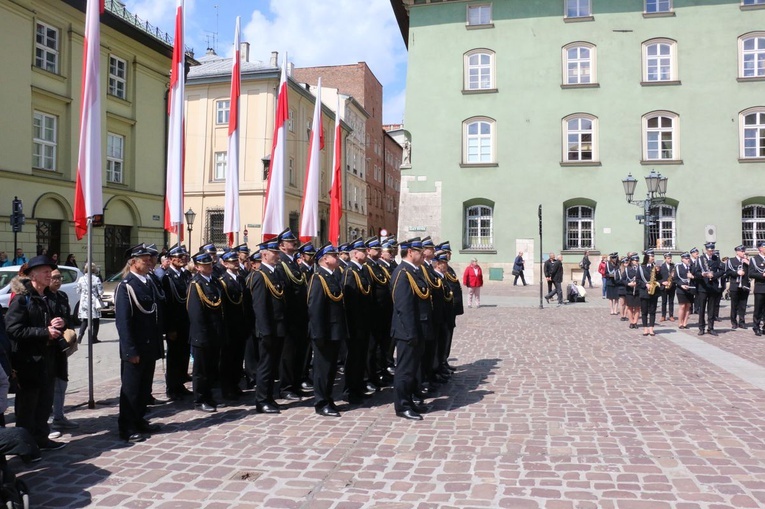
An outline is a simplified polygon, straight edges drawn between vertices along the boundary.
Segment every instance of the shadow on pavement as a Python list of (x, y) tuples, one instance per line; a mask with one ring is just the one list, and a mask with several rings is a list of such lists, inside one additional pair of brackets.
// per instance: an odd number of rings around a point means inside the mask
[(478, 360), (472, 363), (457, 366), (458, 370), (451, 378), (450, 382), (440, 388), (440, 395), (446, 397), (440, 397), (431, 402), (430, 412), (456, 410), (481, 401), (487, 395), (495, 392), (479, 389), (480, 386), (486, 384), (488, 376), (492, 374), (501, 359), (495, 358)]

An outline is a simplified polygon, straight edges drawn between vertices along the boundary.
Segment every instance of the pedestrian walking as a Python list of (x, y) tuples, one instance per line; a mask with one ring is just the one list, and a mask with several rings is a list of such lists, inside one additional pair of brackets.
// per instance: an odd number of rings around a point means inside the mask
[(474, 299), (476, 308), (480, 308), (480, 298), (481, 288), (483, 285), (483, 279), (482, 270), (476, 258), (474, 258), (470, 261), (470, 265), (465, 270), (463, 274), (463, 283), (468, 289), (468, 307), (472, 309)]
[(579, 262), (579, 266), (583, 271), (581, 286), (585, 286), (585, 281), (589, 281), (589, 288), (593, 288), (592, 279), (591, 280), (590, 270), (591, 262), (589, 258), (589, 251), (586, 250), (581, 261)]
[[(97, 271), (97, 266), (93, 263), (86, 263), (85, 266), (86, 273), (77, 280), (77, 291), (80, 296), (80, 301), (78, 315), (80, 322), (80, 326), (77, 340), (80, 344), (88, 328), (88, 310), (91, 309), (93, 324), (91, 342), (94, 344), (99, 343), (98, 334), (100, 325), (101, 311), (103, 305), (101, 300), (101, 296), (103, 292), (103, 286), (100, 278), (96, 275)], [(91, 291), (89, 294), (88, 281), (91, 280)]]
[(514, 277), (513, 285), (516, 286), (519, 276), (522, 282), (523, 286), (527, 285), (524, 274), (525, 264), (523, 257), (523, 253), (521, 250), (516, 257), (514, 263), (512, 273)]

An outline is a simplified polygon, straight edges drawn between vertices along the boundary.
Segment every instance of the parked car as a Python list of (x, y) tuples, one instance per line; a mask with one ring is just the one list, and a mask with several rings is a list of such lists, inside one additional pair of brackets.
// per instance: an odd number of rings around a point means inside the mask
[(103, 287), (102, 300), (103, 306), (101, 310), (101, 316), (107, 316), (114, 317), (115, 313), (114, 293), (120, 281), (124, 278), (121, 272), (111, 276), (102, 283)]
[[(62, 282), (61, 291), (67, 294), (75, 321), (76, 321), (80, 297), (77, 291), (77, 281), (83, 274), (78, 268), (58, 265), (58, 268), (62, 275)], [(0, 307), (4, 315), (9, 307), (11, 293), (10, 282), (18, 273), (21, 266), (12, 266), (0, 267)]]

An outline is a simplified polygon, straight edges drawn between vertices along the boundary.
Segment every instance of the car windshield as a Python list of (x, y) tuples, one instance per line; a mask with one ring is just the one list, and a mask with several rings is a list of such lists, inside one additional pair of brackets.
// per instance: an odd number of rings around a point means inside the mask
[(122, 273), (120, 272), (109, 277), (106, 281), (107, 282), (118, 282), (122, 280)]
[(2, 288), (9, 284), (10, 282), (18, 273), (14, 271), (4, 271), (0, 272), (0, 288)]

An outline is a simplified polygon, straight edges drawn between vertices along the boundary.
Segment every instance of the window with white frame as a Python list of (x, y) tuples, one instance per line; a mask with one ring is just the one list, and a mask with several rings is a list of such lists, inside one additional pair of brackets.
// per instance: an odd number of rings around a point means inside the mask
[(492, 21), (492, 8), (491, 4), (484, 4), (480, 5), (467, 5), (467, 25), (471, 26), (482, 25), (489, 25)]
[(742, 5), (765, 5), (765, 0), (743, 0), (742, 3)]
[(672, 12), (672, 0), (645, 0), (645, 13), (650, 14), (661, 13), (665, 13)]
[(566, 13), (565, 18), (575, 18), (588, 17), (592, 16), (591, 0), (565, 0)]
[(748, 249), (756, 249), (757, 243), (761, 241), (765, 241), (765, 206), (758, 204), (745, 206), (742, 209), (742, 244)]
[(226, 176), (227, 168), (227, 152), (223, 151), (219, 152), (214, 152), (214, 164), (213, 181), (221, 181), (225, 180)]
[(596, 71), (596, 47), (589, 43), (576, 42), (563, 47), (563, 84), (568, 85), (593, 84), (597, 82)]
[(473, 205), (465, 208), (465, 240), (464, 245), (465, 249), (476, 250), (489, 250), (493, 249), (493, 210), (491, 206), (485, 205)]
[(52, 171), (56, 171), (57, 131), (57, 117), (37, 111), (35, 110), (33, 120), (33, 167)]
[(467, 120), (463, 124), (463, 137), (464, 143), (463, 154), (463, 164), (486, 164), (495, 162), (494, 152), (495, 126), (495, 121), (487, 118), (475, 118)]
[(107, 133), (106, 168), (106, 178), (108, 182), (121, 184), (124, 183), (124, 151), (125, 139), (123, 136), (112, 133)]
[(290, 132), (294, 132), (294, 111), (293, 109), (289, 109), (287, 124), (288, 122), (288, 129)]
[(580, 114), (576, 114), (563, 119), (564, 143), (565, 148), (563, 162), (590, 162), (598, 160), (597, 146), (596, 142), (597, 138), (597, 117), (590, 115)]
[(224, 124), (228, 124), (229, 120), (230, 110), (230, 100), (219, 100), (215, 102), (216, 106), (216, 124), (220, 125)]
[(494, 79), (494, 52), (486, 49), (476, 49), (465, 54), (465, 73), (464, 86), (466, 90), (489, 90), (495, 88)]
[(668, 39), (658, 39), (649, 41), (643, 43), (643, 82), (664, 82), (677, 81), (676, 42)]
[(589, 206), (575, 206), (566, 208), (566, 249), (591, 249), (594, 245), (594, 208)]
[(45, 23), (37, 22), (36, 25), (35, 51), (35, 66), (53, 73), (58, 73), (59, 57), (59, 30)]
[(653, 217), (648, 226), (648, 247), (660, 249), (676, 249), (676, 207), (667, 204), (654, 207), (650, 210), (650, 215)]
[(678, 144), (679, 136), (677, 135), (678, 125), (678, 119), (677, 115), (669, 112), (654, 112), (648, 114), (643, 117), (644, 136), (644, 160), (679, 160), (679, 155)]
[(108, 93), (121, 99), (126, 99), (126, 91), (127, 65), (126, 61), (110, 54), (109, 62)]
[(760, 107), (746, 110), (740, 115), (741, 133), (741, 156), (743, 159), (756, 158), (765, 158), (765, 107)]
[(750, 78), (765, 77), (765, 32), (753, 34), (748, 34), (739, 38), (739, 59), (740, 63), (739, 74), (739, 78)]
[(288, 163), (288, 179), (289, 185), (294, 186), (296, 186), (296, 181), (294, 163), (294, 158), (290, 157)]

